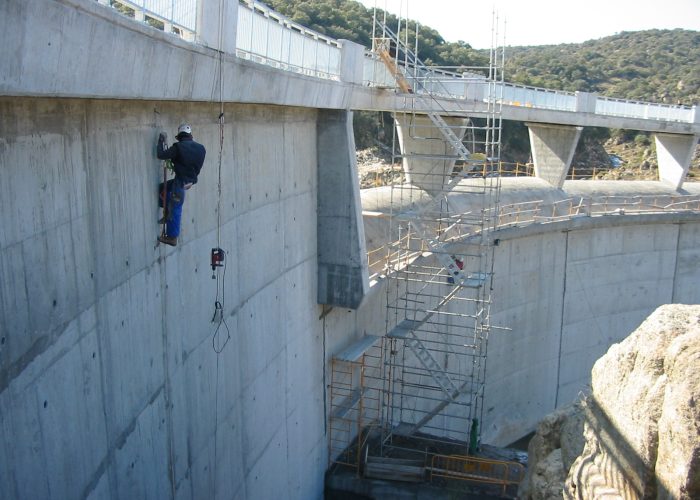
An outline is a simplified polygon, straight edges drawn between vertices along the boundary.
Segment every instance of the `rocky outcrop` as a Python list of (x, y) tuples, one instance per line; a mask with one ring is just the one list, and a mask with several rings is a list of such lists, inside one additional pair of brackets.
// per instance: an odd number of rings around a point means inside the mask
[(583, 449), (583, 413), (579, 403), (558, 410), (545, 417), (538, 425), (536, 432), (528, 446), (528, 469), (519, 489), (518, 498), (525, 500), (530, 499), (534, 500), (561, 499), (562, 491), (567, 472), (573, 462)]
[(592, 372), (592, 392), (585, 405), (585, 449), (571, 467), (565, 484), (564, 497), (570, 499), (611, 498), (638, 499), (683, 499), (700, 498), (700, 362), (700, 306), (670, 305), (660, 307), (632, 334), (622, 342), (611, 347), (606, 355), (597, 361)]

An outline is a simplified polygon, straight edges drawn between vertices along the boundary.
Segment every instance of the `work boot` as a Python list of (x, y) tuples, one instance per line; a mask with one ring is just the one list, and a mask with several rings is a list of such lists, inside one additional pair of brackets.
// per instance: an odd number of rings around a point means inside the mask
[(175, 237), (171, 237), (163, 235), (162, 235), (158, 237), (158, 241), (165, 244), (172, 246), (176, 246), (177, 244), (177, 238)]

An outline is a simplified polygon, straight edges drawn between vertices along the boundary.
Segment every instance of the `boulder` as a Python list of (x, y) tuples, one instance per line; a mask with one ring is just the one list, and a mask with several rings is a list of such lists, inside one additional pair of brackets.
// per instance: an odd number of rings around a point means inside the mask
[(564, 497), (569, 499), (610, 498), (666, 498), (683, 499), (700, 498), (700, 416), (698, 409), (700, 386), (697, 375), (700, 371), (700, 305), (667, 305), (659, 308), (633, 333), (622, 342), (614, 345), (595, 364), (592, 373), (591, 395), (585, 403), (584, 450), (571, 467), (565, 485)]
[[(566, 475), (562, 463), (562, 450), (557, 448), (535, 465), (531, 476), (530, 489), (530, 498), (541, 500), (558, 500), (562, 498), (562, 492)], [(519, 498), (524, 498), (520, 494)]]
[[(528, 446), (528, 468), (519, 488), (518, 497), (522, 499), (542, 500), (550, 498), (560, 498), (563, 485), (568, 469), (574, 460), (581, 452), (583, 448), (582, 428), (583, 424), (582, 409), (579, 402), (554, 411), (545, 417), (538, 425), (537, 429)], [(556, 489), (558, 496), (551, 496)]]

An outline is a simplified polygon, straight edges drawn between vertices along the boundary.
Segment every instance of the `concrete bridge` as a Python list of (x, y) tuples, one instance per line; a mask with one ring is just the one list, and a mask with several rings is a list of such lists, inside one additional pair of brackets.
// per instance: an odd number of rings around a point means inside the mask
[[(0, 498), (321, 498), (328, 463), (328, 369), (332, 356), (363, 335), (385, 333), (384, 289), (389, 281), (368, 279), (367, 241), (378, 237), (361, 209), (381, 208), (357, 183), (350, 109), (395, 109), (410, 97), (366, 83), (364, 49), (350, 43), (324, 40), (236, 2), (200, 1), (192, 42), (122, 16), (94, 0), (10, 0), (0, 4), (0, 205), (5, 216), (0, 230)], [(563, 184), (561, 188), (544, 177), (504, 185), (505, 196), (514, 203), (549, 200), (550, 205), (576, 195), (594, 200), (598, 190), (630, 199), (645, 196), (684, 196), (682, 207), (631, 213), (630, 210), (514, 226), (498, 233), (495, 321), (513, 328), (508, 334), (493, 335), (487, 384), (483, 442), (505, 444), (529, 432), (542, 415), (572, 399), (585, 386), (592, 361), (663, 302), (699, 302), (700, 211), (692, 204), (700, 192), (694, 183)], [(700, 129), (695, 109), (604, 100), (573, 95), (580, 109), (552, 109), (521, 98), (503, 103), (504, 116), (558, 127), (621, 125), (657, 132), (657, 142), (667, 146), (671, 170), (684, 170)], [(156, 186), (161, 175), (154, 144), (160, 130), (173, 131), (182, 120), (191, 122), (196, 138), (208, 148), (207, 164), (197, 187), (187, 193), (182, 243), (177, 248), (154, 247), (157, 230)], [(275, 23), (307, 46), (328, 45), (328, 55), (298, 65), (243, 46), (243, 34), (260, 33), (262, 23)], [(227, 251), (226, 267), (212, 281), (209, 250), (218, 244)], [(468, 117), (479, 113), (478, 99), (459, 99)], [(258, 30), (249, 33), (235, 20), (255, 14)], [(599, 101), (626, 109), (611, 115)], [(648, 110), (648, 117), (632, 115), (640, 106)]]

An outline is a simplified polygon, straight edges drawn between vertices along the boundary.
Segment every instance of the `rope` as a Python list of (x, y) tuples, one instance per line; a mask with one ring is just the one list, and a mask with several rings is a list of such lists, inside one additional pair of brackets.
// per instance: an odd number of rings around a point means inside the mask
[[(223, 94), (224, 87), (223, 76), (223, 57), (224, 53), (223, 49), (224, 11), (224, 0), (220, 0), (219, 5), (219, 69), (218, 73), (219, 81), (219, 142), (218, 165), (217, 196), (217, 233), (216, 237), (217, 245), (216, 249), (221, 249), (222, 202), (222, 174), (225, 120)], [(217, 322), (218, 324), (212, 339), (212, 346), (217, 355), (224, 349), (230, 338), (230, 331), (224, 319), (225, 291), (225, 276), (227, 261), (225, 256), (227, 252), (224, 251), (223, 272), (220, 280), (219, 275), (218, 268), (212, 269), (215, 273), (212, 277), (216, 279), (216, 290), (215, 307), (212, 322)], [(218, 345), (217, 340), (222, 324), (224, 325), (227, 335), (222, 345)]]
[[(224, 137), (224, 86), (223, 77), (224, 49), (223, 45), (225, 21), (224, 0), (219, 0), (219, 56), (218, 60), (219, 96), (220, 111), (219, 116), (219, 142), (217, 199), (217, 250), (224, 252), (223, 271), (219, 280), (218, 267), (214, 267), (216, 283), (216, 296), (212, 321), (217, 323), (212, 339), (212, 347), (216, 355), (215, 417), (214, 440), (214, 497), (216, 498), (216, 490), (218, 467), (218, 410), (219, 388), (219, 355), (227, 345), (231, 337), (229, 328), (224, 317), (225, 291), (225, 280), (227, 261), (226, 252), (221, 249), (221, 226), (222, 172)], [(219, 336), (225, 329), (226, 337), (221, 343)], [(221, 291), (221, 300), (218, 299)], [(212, 249), (212, 260), (214, 251)]]

